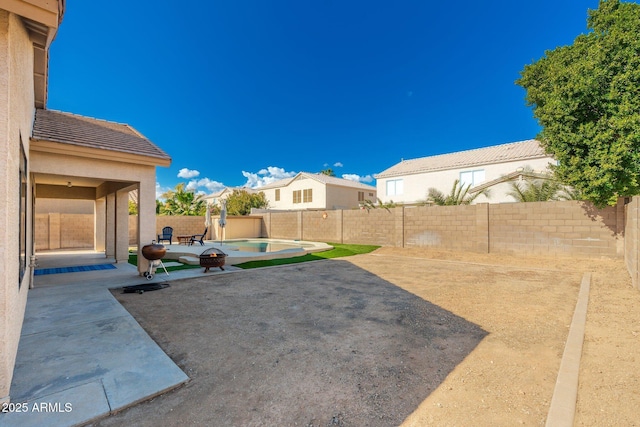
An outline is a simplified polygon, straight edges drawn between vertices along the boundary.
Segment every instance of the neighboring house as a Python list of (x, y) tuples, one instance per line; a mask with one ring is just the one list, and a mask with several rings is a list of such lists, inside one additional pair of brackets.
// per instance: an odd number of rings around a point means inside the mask
[(246, 191), (251, 194), (260, 192), (248, 187), (226, 187), (220, 191), (204, 197), (203, 198), (207, 203), (208, 205), (213, 206), (220, 206), (222, 200), (226, 200), (235, 190), (242, 191)]
[[(130, 126), (46, 109), (49, 47), (55, 36), (65, 10), (65, 0), (11, 0), (0, 3), (0, 142), (0, 217), (3, 221), (0, 231), (0, 375), (0, 404), (10, 402), (10, 388), (26, 305), (28, 290), (32, 286), (35, 252), (35, 206), (38, 198), (72, 200), (89, 200), (94, 204), (95, 220), (94, 249), (119, 262), (128, 262), (128, 192), (137, 188), (139, 196), (138, 242), (151, 242), (155, 237), (155, 168), (159, 165), (169, 167), (171, 160), (169, 156)], [(139, 253), (139, 271), (146, 271), (147, 263)]]
[(345, 209), (358, 208), (365, 200), (376, 201), (376, 188), (362, 183), (326, 175), (301, 172), (291, 178), (284, 179), (256, 189), (264, 193), (269, 203), (269, 209), (278, 210), (334, 209)]
[(415, 204), (426, 200), (428, 188), (435, 188), (449, 195), (456, 179), (463, 185), (471, 185), (471, 192), (487, 189), (490, 191), (489, 198), (482, 195), (476, 198), (474, 203), (488, 202), (493, 203), (515, 202), (514, 198), (506, 194), (510, 191), (509, 180), (520, 179), (522, 170), (528, 169), (539, 174), (548, 170), (548, 165), (557, 163), (552, 157), (547, 155), (537, 140), (528, 140), (481, 148), (403, 161), (376, 175), (378, 196), (384, 203), (393, 202), (407, 204)]

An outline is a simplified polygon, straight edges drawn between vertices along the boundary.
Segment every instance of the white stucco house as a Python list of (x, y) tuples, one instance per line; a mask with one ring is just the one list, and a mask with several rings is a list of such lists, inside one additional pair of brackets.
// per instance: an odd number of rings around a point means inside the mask
[(435, 188), (449, 195), (456, 179), (465, 186), (471, 184), (471, 192), (489, 189), (489, 198), (481, 195), (475, 199), (474, 203), (496, 203), (515, 202), (514, 198), (506, 194), (510, 191), (509, 181), (520, 179), (527, 170), (531, 170), (536, 176), (547, 171), (550, 164), (557, 164), (556, 160), (547, 154), (536, 139), (528, 140), (445, 154), (401, 161), (375, 176), (377, 180), (377, 195), (383, 203), (392, 202), (406, 204), (420, 203), (426, 199), (429, 188)]
[(269, 203), (269, 209), (280, 210), (334, 209), (347, 209), (358, 208), (364, 201), (369, 200), (375, 203), (377, 191), (375, 187), (350, 180), (319, 174), (301, 172), (291, 178), (284, 179), (256, 189), (264, 193)]

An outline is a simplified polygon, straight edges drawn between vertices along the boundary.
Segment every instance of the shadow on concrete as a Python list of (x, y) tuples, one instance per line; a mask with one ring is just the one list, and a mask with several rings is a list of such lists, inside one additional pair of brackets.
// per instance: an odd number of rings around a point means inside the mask
[[(119, 262), (114, 270), (76, 272), (35, 276), (35, 289), (29, 290), (25, 314), (10, 393), (13, 404), (20, 404), (23, 411), (0, 414), (0, 425), (25, 427), (34, 426), (66, 426), (79, 425), (136, 403), (184, 383), (188, 378), (148, 335), (112, 295), (109, 288), (203, 275), (201, 269), (181, 270), (170, 275), (158, 274), (151, 282), (140, 277), (135, 266)], [(50, 252), (38, 255), (39, 268), (86, 265), (113, 262), (102, 253), (80, 250)]]
[(291, 265), (174, 282), (170, 288), (145, 294), (116, 294), (117, 298), (169, 355), (193, 379), (187, 386), (100, 421), (99, 426), (132, 425), (321, 425), (384, 426), (399, 425), (488, 334), (483, 329), (348, 262), (331, 260)]

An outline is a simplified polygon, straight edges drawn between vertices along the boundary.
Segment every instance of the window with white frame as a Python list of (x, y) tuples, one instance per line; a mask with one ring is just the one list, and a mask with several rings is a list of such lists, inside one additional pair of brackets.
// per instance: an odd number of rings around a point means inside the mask
[(304, 189), (303, 192), (303, 202), (306, 203), (310, 203), (313, 201), (312, 196), (312, 189)]
[(471, 185), (471, 187), (475, 186), (485, 181), (485, 173), (484, 169), (479, 169), (481, 170), (476, 170), (460, 172), (460, 186), (466, 186)]
[(387, 180), (386, 183), (386, 195), (389, 196), (402, 195), (403, 193), (403, 179), (396, 179), (392, 180)]

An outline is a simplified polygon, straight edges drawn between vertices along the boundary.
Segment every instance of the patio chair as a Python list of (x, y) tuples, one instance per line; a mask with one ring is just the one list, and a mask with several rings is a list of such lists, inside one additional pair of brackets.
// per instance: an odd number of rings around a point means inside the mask
[(194, 242), (198, 242), (202, 245), (204, 245), (204, 244), (203, 240), (207, 233), (208, 229), (208, 227), (207, 226), (202, 234), (192, 235), (190, 240), (189, 245), (193, 245)]
[(163, 241), (169, 241), (169, 244), (172, 244), (172, 240), (173, 228), (168, 226), (162, 229), (162, 234), (157, 235), (157, 240), (159, 244)]

